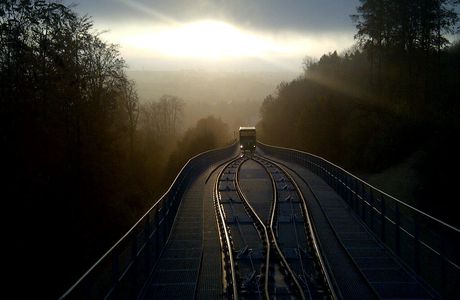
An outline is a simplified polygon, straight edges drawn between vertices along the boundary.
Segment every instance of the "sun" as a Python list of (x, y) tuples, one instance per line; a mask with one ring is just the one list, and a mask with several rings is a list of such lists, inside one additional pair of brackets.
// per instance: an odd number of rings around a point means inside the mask
[(281, 53), (286, 50), (269, 39), (242, 30), (232, 25), (221, 21), (204, 20), (190, 23), (166, 27), (144, 28), (140, 28), (125, 37), (122, 44), (148, 51), (152, 51), (170, 57), (188, 57), (219, 59), (237, 57), (261, 57), (276, 53)]
[(232, 69), (237, 66), (258, 68), (267, 65), (280, 69), (298, 72), (301, 66), (301, 62), (304, 56), (320, 57), (325, 52), (337, 49), (343, 49), (345, 45), (353, 44), (353, 39), (349, 40), (349, 35), (343, 34), (310, 34), (291, 31), (270, 31), (243, 27), (220, 20), (203, 19), (190, 22), (182, 22), (163, 16), (160, 23), (158, 20), (147, 22), (122, 22), (115, 24), (108, 24), (100, 29), (112, 28), (112, 30), (104, 33), (104, 39), (120, 46), (120, 51), (132, 67), (134, 65), (138, 68), (154, 65), (160, 68), (214, 68), (219, 67)]

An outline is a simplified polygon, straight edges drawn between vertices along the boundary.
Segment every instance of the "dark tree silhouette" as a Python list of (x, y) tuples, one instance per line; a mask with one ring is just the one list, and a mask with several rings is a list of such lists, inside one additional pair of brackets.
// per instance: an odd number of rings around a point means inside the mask
[(138, 101), (134, 85), (125, 76), (125, 64), (116, 47), (105, 43), (94, 33), (92, 21), (86, 17), (80, 17), (69, 7), (58, 2), (41, 0), (21, 1), (0, 1), (0, 157), (5, 178), (2, 199), (8, 199), (5, 210), (12, 217), (9, 221), (12, 228), (11, 249), (15, 265), (9, 276), (12, 280), (23, 284), (25, 276), (33, 279), (28, 284), (35, 297), (42, 295), (56, 297), (76, 279), (144, 211), (148, 203), (142, 199), (146, 189), (132, 176), (135, 159), (128, 159), (133, 156), (138, 108)]
[(409, 1), (363, 0), (354, 18), (357, 25), (356, 45), (341, 55), (336, 52), (325, 54), (317, 61), (308, 58), (304, 60), (305, 74), (292, 82), (280, 84), (276, 94), (267, 96), (261, 108), (262, 119), (258, 125), (259, 137), (269, 143), (301, 149), (320, 155), (353, 171), (368, 173), (381, 172), (404, 161), (416, 153), (423, 153), (423, 158), (416, 162), (418, 186), (412, 195), (418, 206), (452, 223), (458, 224), (458, 218), (446, 208), (449, 204), (449, 193), (455, 185), (455, 169), (446, 166), (460, 164), (458, 157), (454, 153), (459, 150), (455, 142), (459, 133), (460, 98), (458, 86), (460, 78), (459, 42), (450, 45), (445, 35), (454, 31), (458, 18), (451, 4), (458, 5), (458, 2), (421, 0)]
[[(398, 90), (398, 93), (404, 92), (406, 97), (413, 101), (427, 99), (426, 95), (434, 90), (430, 83), (436, 82), (439, 77), (439, 66), (441, 51), (450, 43), (445, 34), (453, 34), (458, 18), (453, 6), (455, 2), (447, 0), (419, 0), (413, 1), (407, 0), (399, 1), (377, 0), (361, 0), (361, 4), (357, 10), (357, 14), (352, 16), (358, 30), (355, 36), (359, 44), (369, 54), (371, 72), (370, 81), (380, 95), (389, 90)], [(391, 95), (385, 94), (386, 99)]]

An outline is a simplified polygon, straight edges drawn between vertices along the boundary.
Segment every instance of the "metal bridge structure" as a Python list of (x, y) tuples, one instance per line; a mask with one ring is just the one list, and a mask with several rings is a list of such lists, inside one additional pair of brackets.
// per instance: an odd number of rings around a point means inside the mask
[(202, 153), (189, 160), (179, 173), (168, 190), (124, 236), (114, 245), (79, 279), (59, 299), (460, 299), (460, 230), (381, 191), (336, 165), (320, 157), (305, 152), (258, 143), (255, 153), (240, 154), (237, 144)]

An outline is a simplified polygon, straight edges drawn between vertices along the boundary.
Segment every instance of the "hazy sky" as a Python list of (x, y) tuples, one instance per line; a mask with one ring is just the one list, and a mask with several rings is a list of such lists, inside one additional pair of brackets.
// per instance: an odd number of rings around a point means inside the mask
[(324, 53), (336, 50), (340, 51), (350, 47), (353, 43), (354, 27), (349, 15), (355, 13), (355, 9), (359, 4), (359, 0), (176, 0), (74, 0), (80, 13), (92, 16), (97, 29), (110, 31), (102, 35), (104, 39), (120, 45), (120, 49), (131, 69), (162, 70), (194, 69), (236, 71), (300, 71), (302, 58), (306, 56), (320, 57)]

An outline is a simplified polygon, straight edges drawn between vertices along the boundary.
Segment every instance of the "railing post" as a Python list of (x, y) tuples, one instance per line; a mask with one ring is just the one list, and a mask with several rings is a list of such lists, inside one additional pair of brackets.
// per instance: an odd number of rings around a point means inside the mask
[(447, 280), (446, 271), (446, 260), (445, 256), (446, 254), (444, 233), (442, 229), (440, 229), (440, 249), (441, 277), (441, 289), (442, 293), (441, 294), (445, 296), (446, 295), (446, 291), (447, 283), (446, 285)]
[(370, 226), (372, 231), (374, 231), (374, 206), (375, 208), (374, 202), (375, 204), (374, 194), (372, 188), (369, 188), (369, 194), (370, 212)]
[(361, 216), (362, 214), (362, 219), (367, 225), (366, 218), (366, 200), (367, 200), (365, 196), (365, 189), (364, 182), (361, 182), (360, 185), (360, 187), (358, 195), (361, 202), (362, 207), (362, 211)]
[(351, 194), (350, 189), (351, 191), (350, 184), (350, 179), (349, 177), (345, 175), (344, 180), (345, 178), (345, 186), (344, 184), (345, 189), (346, 199), (349, 204), (351, 208), (353, 208), (353, 204), (351, 200)]
[(353, 204), (353, 209), (358, 216), (359, 214), (359, 204), (358, 200), (356, 196), (356, 180), (352, 177), (349, 178), (351, 179), (350, 188), (351, 200)]
[(347, 201), (348, 203), (347, 196), (347, 189), (345, 181), (346, 181), (346, 174), (343, 172), (341, 172), (340, 177), (340, 183), (341, 197)]
[(331, 170), (327, 169), (326, 171), (326, 175), (327, 177), (325, 178), (325, 182), (330, 186), (334, 185), (333, 184), (333, 178), (334, 174), (333, 170)]
[(337, 170), (335, 170), (334, 173), (334, 183), (333, 187), (334, 189), (337, 193), (337, 194), (341, 195), (340, 188), (340, 172)]
[(385, 199), (383, 195), (380, 195), (381, 213), (381, 239), (385, 244), (385, 224), (386, 220), (385, 215)]
[(413, 232), (414, 238), (414, 268), (416, 273), (420, 275), (420, 250), (419, 231), (419, 220), (418, 214), (414, 214), (414, 234)]
[(340, 195), (348, 204), (347, 194), (347, 190), (345, 180), (345, 174), (342, 173), (340, 176)]
[(83, 284), (84, 294), (85, 299), (89, 299), (87, 300), (93, 299), (93, 289), (92, 291), (93, 285), (93, 280), (94, 274), (90, 272), (89, 276), (90, 277), (86, 279)]
[(331, 168), (331, 172), (333, 175), (333, 177), (331, 178), (333, 182), (333, 186), (337, 187), (338, 181), (338, 171), (339, 173), (338, 169), (334, 168)]
[(342, 173), (341, 171), (337, 169), (336, 176), (336, 190), (340, 196), (342, 196), (342, 192), (343, 188), (341, 181), (342, 182), (341, 178), (343, 174)]
[(118, 250), (115, 250), (112, 255), (112, 288), (114, 297), (110, 297), (116, 299), (117, 299), (118, 290), (119, 272), (119, 259)]
[(323, 162), (321, 161), (319, 161), (315, 158), (317, 166), (318, 166), (318, 170), (320, 177), (324, 178), (325, 176), (325, 170), (323, 164)]
[(355, 178), (353, 178), (353, 188), (354, 196), (356, 204), (356, 214), (359, 216), (361, 216), (361, 204), (359, 196), (358, 198), (359, 190), (359, 183), (357, 179)]
[(162, 216), (163, 214), (162, 220), (163, 218), (162, 227), (162, 237), (163, 235), (162, 244), (162, 248), (165, 244), (167, 239), (169, 226), (169, 221), (170, 211), (169, 207), (170, 203), (170, 195), (169, 193), (165, 202), (162, 210), (163, 212)]
[(155, 244), (154, 248), (155, 254), (155, 260), (159, 257), (160, 249), (160, 242), (161, 244), (160, 237), (161, 232), (160, 227), (160, 209), (161, 208), (157, 207), (155, 213)]
[(131, 271), (131, 277), (130, 275), (131, 283), (129, 293), (133, 297), (137, 288), (137, 284), (138, 280), (137, 281), (138, 275), (138, 265), (137, 254), (138, 250), (137, 241), (137, 234), (134, 234), (132, 239), (131, 250), (131, 260), (132, 264)]
[(395, 202), (395, 251), (398, 257), (399, 256), (400, 256), (400, 233), (400, 212), (398, 203)]
[(355, 210), (353, 195), (352, 190), (352, 178), (347, 176), (347, 190), (349, 202), (352, 209), (353, 210)]
[(357, 212), (356, 212), (358, 216), (361, 216), (362, 212), (362, 210), (363, 206), (361, 200), (360, 202), (359, 191), (360, 185), (358, 180), (356, 179), (354, 179), (354, 183), (355, 189), (354, 188), (356, 203), (357, 201)]
[(151, 252), (151, 248), (150, 229), (151, 226), (150, 221), (150, 214), (147, 214), (146, 219), (146, 221), (144, 231), (145, 255), (146, 260), (145, 262), (147, 266), (147, 269), (150, 270), (151, 265), (150, 254), (151, 256), (150, 250)]

